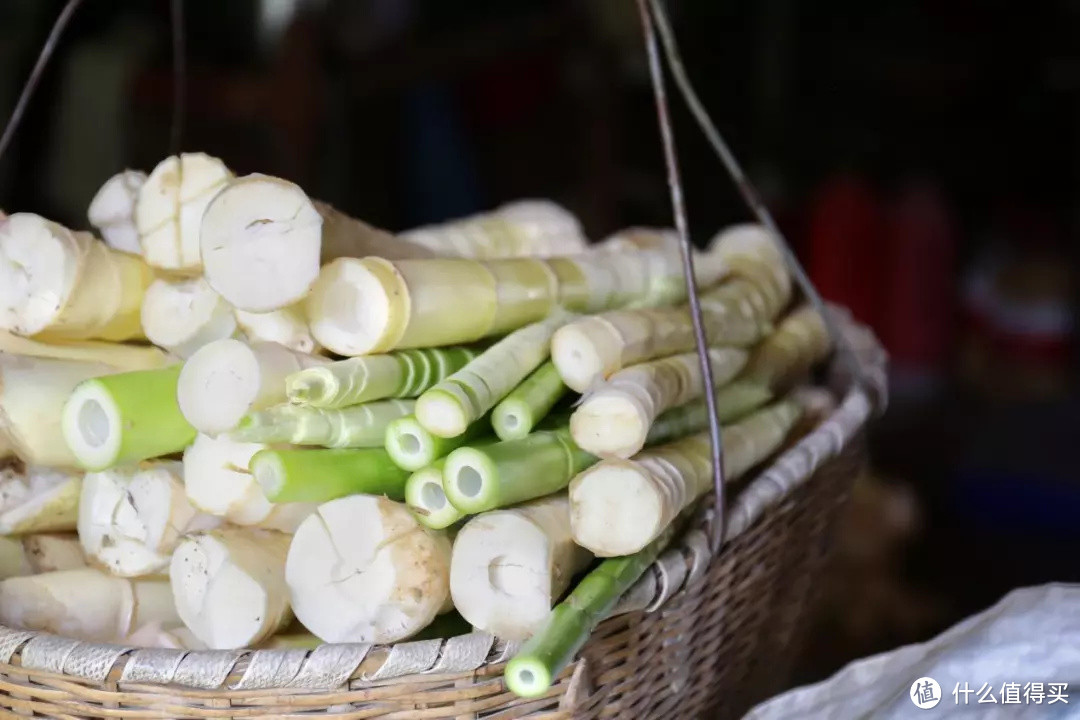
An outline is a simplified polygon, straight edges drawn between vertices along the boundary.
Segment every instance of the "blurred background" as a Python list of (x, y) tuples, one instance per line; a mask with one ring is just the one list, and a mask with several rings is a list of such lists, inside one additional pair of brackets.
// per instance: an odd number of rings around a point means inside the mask
[[(671, 0), (668, 5), (693, 80), (728, 140), (754, 177), (822, 292), (874, 327), (892, 356), (893, 404), (872, 435), (873, 472), (860, 479), (839, 536), (836, 562), (820, 586), (824, 598), (796, 681), (823, 678), (853, 658), (930, 637), (1020, 585), (1080, 580), (1080, 474), (1075, 471), (1079, 365), (1072, 347), (1080, 260), (1074, 195), (1080, 158), (1080, 1), (1012, 3), (1001, 1), (855, 0)], [(186, 0), (187, 91), (182, 148), (217, 155), (239, 174), (258, 171), (290, 178), (316, 197), (392, 231), (476, 212), (522, 197), (551, 197), (576, 213), (594, 239), (631, 224), (671, 225), (670, 206), (636, 9), (632, 1)], [(173, 92), (167, 0), (85, 0), (59, 46), (12, 147), (0, 163), (0, 207), (41, 213), (74, 227), (86, 227), (86, 205), (102, 181), (125, 166), (148, 171), (168, 153)], [(676, 97), (672, 98), (693, 239), (702, 246), (724, 225), (749, 219), (733, 187)], [(0, 0), (0, 117), (6, 118), (62, 3), (52, 0)]]

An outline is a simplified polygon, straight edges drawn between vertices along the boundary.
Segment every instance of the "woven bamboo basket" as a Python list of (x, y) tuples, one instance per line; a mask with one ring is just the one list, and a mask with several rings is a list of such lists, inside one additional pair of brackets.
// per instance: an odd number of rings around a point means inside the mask
[(691, 530), (659, 559), (622, 599), (613, 616), (600, 625), (578, 658), (541, 699), (522, 700), (506, 690), (501, 671), (516, 647), (484, 633), (382, 646), (328, 643), (313, 650), (287, 649), (204, 651), (144, 649), (84, 642), (0, 626), (0, 707), (18, 716), (69, 718), (274, 718), (309, 717), (408, 719), (529, 718), (625, 718), (634, 720), (738, 716), (783, 687), (827, 555), (833, 522), (863, 461), (863, 427), (884, 397), (884, 358), (870, 334), (844, 320), (845, 335), (858, 351), (871, 381), (847, 390), (833, 413), (739, 488), (728, 504), (724, 547), (712, 558), (704, 524)]

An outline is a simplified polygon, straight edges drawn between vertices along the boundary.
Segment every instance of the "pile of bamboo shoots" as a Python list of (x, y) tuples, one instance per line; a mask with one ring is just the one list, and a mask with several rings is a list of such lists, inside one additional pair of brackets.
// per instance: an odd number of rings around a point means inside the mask
[[(92, 640), (190, 648), (233, 648), (326, 642), (396, 643), (433, 628), (468, 627), (528, 643), (508, 671), (508, 683), (522, 696), (541, 692), (712, 487), (706, 389), (697, 355), (677, 240), (672, 232), (634, 227), (590, 246), (573, 216), (551, 202), (526, 200), (487, 213), (395, 235), (348, 217), (286, 181), (262, 175), (236, 176), (216, 157), (188, 154), (168, 158), (147, 174), (127, 170), (104, 183), (87, 214), (102, 238), (23, 212), (0, 218), (0, 542), (0, 622)], [(723, 231), (694, 258), (728, 478), (735, 484), (790, 440), (806, 407), (795, 390), (830, 350), (822, 318), (793, 301), (790, 277), (772, 237), (758, 226), (740, 225)]]

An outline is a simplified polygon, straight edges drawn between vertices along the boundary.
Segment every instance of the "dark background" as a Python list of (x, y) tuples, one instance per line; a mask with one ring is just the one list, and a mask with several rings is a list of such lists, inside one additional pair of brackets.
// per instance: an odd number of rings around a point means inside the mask
[[(1077, 257), (1074, 199), (1080, 120), (1080, 2), (761, 0), (672, 0), (669, 5), (689, 70), (709, 110), (764, 193), (822, 292), (873, 326), (893, 356), (893, 403), (873, 434), (873, 472), (860, 480), (843, 529), (834, 570), (820, 581), (826, 598), (797, 679), (821, 678), (855, 657), (927, 638), (1017, 586), (1079, 579), (1080, 484), (1074, 462), (1079, 417), (1072, 335)], [(594, 239), (633, 223), (671, 225), (670, 207), (635, 4), (629, 0), (562, 2), (186, 0), (188, 65), (182, 148), (219, 155), (238, 175), (256, 171), (288, 177), (358, 218), (395, 230), (479, 211), (522, 196), (551, 197), (576, 213)], [(85, 0), (58, 48), (12, 148), (0, 161), (0, 208), (41, 212), (74, 227), (86, 227), (85, 208), (101, 181), (124, 166), (149, 170), (168, 153), (173, 94), (167, 1)], [(722, 226), (749, 218), (729, 180), (676, 98), (673, 102), (693, 238), (702, 245)], [(6, 117), (62, 2), (0, 0), (0, 116)]]

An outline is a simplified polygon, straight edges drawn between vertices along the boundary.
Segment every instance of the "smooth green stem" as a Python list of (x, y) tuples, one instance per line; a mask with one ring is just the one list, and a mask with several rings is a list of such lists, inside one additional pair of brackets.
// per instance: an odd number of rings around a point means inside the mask
[(295, 502), (320, 503), (353, 494), (384, 495), (397, 502), (404, 499), (405, 486), (409, 473), (396, 465), (383, 448), (361, 449), (306, 449), (262, 450), (252, 457), (249, 468), (269, 500), (276, 503)]
[(547, 318), (517, 330), (498, 341), (462, 368), (418, 397), (416, 415), (422, 425), (434, 434), (443, 437), (454, 437), (462, 433), (491, 409), (549, 357), (550, 341), (554, 332), (574, 316), (564, 311), (558, 310)]
[(529, 639), (507, 665), (504, 676), (508, 688), (520, 697), (531, 698), (543, 695), (586, 642), (594, 628), (609, 615), (622, 595), (639, 579), (672, 539), (672, 532), (666, 532), (645, 548), (632, 555), (605, 560), (581, 580), (567, 598), (553, 609), (543, 627)]
[(411, 400), (385, 400), (337, 409), (329, 409), (285, 404), (247, 415), (230, 434), (233, 439), (241, 442), (274, 443), (289, 443), (299, 445), (315, 445), (333, 448), (357, 448), (380, 447), (384, 444), (388, 426), (395, 420), (407, 416), (413, 411), (415, 402)]
[[(673, 408), (661, 414), (650, 428), (646, 441), (646, 446), (661, 444), (702, 431), (708, 427), (708, 412), (705, 398), (699, 398), (684, 405)], [(718, 421), (722, 423), (732, 422), (761, 407), (771, 399), (773, 394), (768, 387), (756, 382), (744, 381), (738, 379), (716, 391), (715, 396)]]
[(563, 383), (553, 362), (548, 360), (530, 375), (497, 405), (492, 412), (492, 426), (497, 436), (502, 440), (520, 439), (529, 434), (535, 426), (552, 408), (568, 390), (567, 386)]
[(176, 365), (164, 369), (139, 371), (109, 375), (85, 381), (75, 388), (64, 409), (63, 420), (64, 437), (81, 465), (88, 470), (102, 470), (119, 464), (135, 462), (179, 452), (194, 441), (197, 432), (181, 413), (176, 397), (178, 380), (182, 366)]
[(484, 447), (462, 447), (449, 454), (444, 467), (443, 486), (447, 497), (454, 506), (468, 514), (474, 514), (548, 495), (565, 488), (576, 474), (597, 462), (598, 458), (580, 449), (572, 440), (568, 428), (536, 432), (522, 439), (500, 442)]
[(442, 481), (445, 459), (439, 459), (430, 465), (415, 472), (407, 480), (405, 490), (405, 500), (413, 514), (420, 523), (432, 529), (445, 529), (466, 516), (449, 502), (442, 487)]
[(397, 465), (407, 470), (416, 471), (449, 454), (453, 450), (484, 438), (489, 435), (489, 423), (482, 421), (472, 422), (463, 434), (452, 438), (444, 438), (434, 435), (424, 428), (414, 416), (407, 416), (390, 422), (385, 433), (385, 447)]
[(477, 350), (469, 347), (450, 347), (401, 350), (385, 354), (356, 357), (301, 371), (286, 378), (286, 389), (290, 401), (324, 408), (338, 408), (390, 397), (415, 397), (464, 366), (477, 355)]

